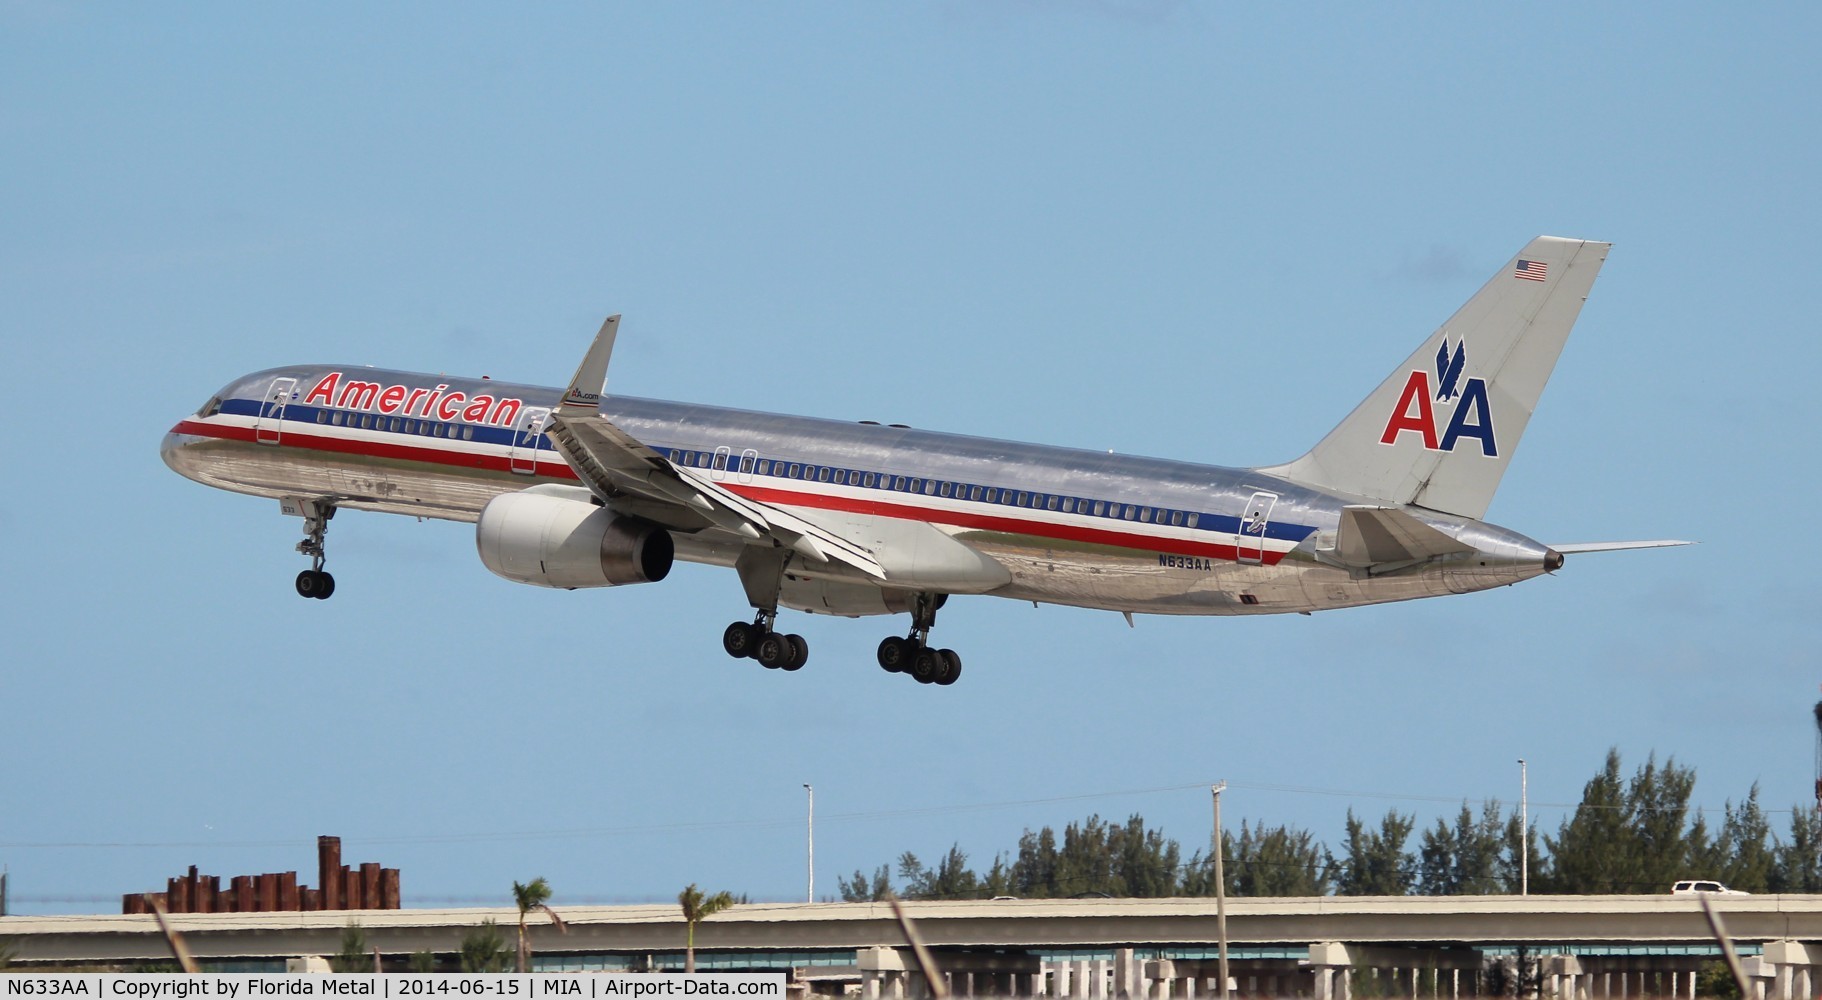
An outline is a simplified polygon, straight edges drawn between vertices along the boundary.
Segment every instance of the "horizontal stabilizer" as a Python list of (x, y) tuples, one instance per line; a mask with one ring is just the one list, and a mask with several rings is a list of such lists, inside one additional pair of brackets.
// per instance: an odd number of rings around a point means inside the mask
[(1682, 540), (1641, 540), (1636, 541), (1554, 544), (1548, 546), (1551, 550), (1563, 554), (1575, 554), (1682, 546), (1696, 543)]
[(1424, 523), (1403, 510), (1368, 506), (1348, 506), (1343, 508), (1334, 551), (1329, 555), (1333, 561), (1348, 568), (1387, 570), (1429, 560), (1434, 557), (1475, 551), (1471, 547)]

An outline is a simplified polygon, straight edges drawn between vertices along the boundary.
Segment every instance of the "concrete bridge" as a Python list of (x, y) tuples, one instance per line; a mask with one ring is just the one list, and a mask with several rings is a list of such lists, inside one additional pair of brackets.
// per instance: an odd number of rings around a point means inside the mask
[[(1454, 997), (1483, 995), (1503, 973), (1534, 973), (1544, 995), (1570, 1000), (1694, 995), (1696, 971), (1720, 955), (1694, 897), (1662, 896), (1315, 897), (1229, 900), (1230, 972), (1243, 995), (1349, 1000), (1373, 997)], [(1193, 998), (1214, 993), (1216, 925), (1213, 899), (913, 902), (905, 906), (959, 993), (1090, 998)], [(889, 907), (876, 903), (744, 904), (717, 915), (697, 926), (698, 965), (702, 970), (787, 969), (818, 992), (857, 988), (867, 997), (914, 996), (924, 991)], [(519, 917), (515, 908), (177, 915), (171, 918), (200, 959), (230, 968), (282, 968), (285, 960), (335, 953), (345, 924), (360, 923), (369, 944), (389, 956), (455, 953), (463, 936), (490, 917), (511, 935)], [(680, 968), (684, 923), (675, 905), (560, 907), (569, 934), (537, 921), (532, 930), (538, 970), (643, 971)], [(1822, 988), (1822, 896), (1715, 896), (1714, 903), (1746, 956), (1759, 999), (1796, 1000)], [(20, 963), (143, 962), (169, 958), (151, 916), (0, 917), (0, 938)], [(1522, 947), (1527, 968), (1512, 968)]]

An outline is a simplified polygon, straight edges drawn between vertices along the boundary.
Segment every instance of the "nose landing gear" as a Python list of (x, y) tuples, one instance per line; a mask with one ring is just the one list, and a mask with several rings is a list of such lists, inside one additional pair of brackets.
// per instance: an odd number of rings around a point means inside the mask
[(334, 592), (335, 584), (333, 576), (324, 570), (327, 522), (333, 517), (336, 509), (331, 502), (317, 500), (287, 500), (281, 502), (281, 509), (286, 513), (303, 516), (305, 538), (296, 547), (297, 551), (311, 558), (311, 568), (300, 572), (296, 577), (295, 588), (300, 597), (320, 599), (328, 599)]

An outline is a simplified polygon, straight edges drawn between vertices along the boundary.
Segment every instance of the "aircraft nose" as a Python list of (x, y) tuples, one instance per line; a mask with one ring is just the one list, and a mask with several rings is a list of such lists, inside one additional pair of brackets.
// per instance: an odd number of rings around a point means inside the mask
[(160, 455), (166, 465), (174, 471), (183, 472), (180, 462), (180, 454), (185, 442), (185, 436), (178, 433), (175, 428), (164, 435), (160, 447)]

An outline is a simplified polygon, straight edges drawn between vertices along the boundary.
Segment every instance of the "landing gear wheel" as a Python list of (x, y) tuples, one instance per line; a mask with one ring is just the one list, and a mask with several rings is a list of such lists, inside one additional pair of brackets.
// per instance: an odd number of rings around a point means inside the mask
[(911, 661), (909, 673), (919, 684), (929, 684), (935, 682), (947, 665), (937, 650), (923, 648), (918, 650)]
[(879, 664), (886, 672), (897, 673), (905, 671), (915, 654), (918, 647), (909, 639), (897, 636), (889, 636), (878, 645), (877, 660)]
[(334, 592), (334, 579), (329, 573), (319, 570), (311, 569), (302, 571), (297, 575), (295, 583), (296, 590), (300, 597), (319, 599), (327, 599)]
[(934, 683), (945, 686), (952, 685), (960, 676), (962, 665), (959, 655), (950, 649), (943, 649), (938, 652), (944, 668), (940, 675), (935, 679)]
[(780, 668), (786, 671), (795, 671), (801, 669), (807, 662), (809, 654), (809, 648), (807, 642), (802, 636), (795, 634), (790, 634), (785, 637), (793, 649), (793, 655)]
[(728, 626), (723, 635), (723, 648), (728, 655), (735, 658), (748, 658), (754, 656), (758, 645), (765, 633), (765, 629), (757, 624), (745, 622), (734, 622)]
[(766, 632), (755, 647), (754, 657), (767, 669), (781, 669), (797, 655), (797, 649), (788, 636), (773, 632)]

